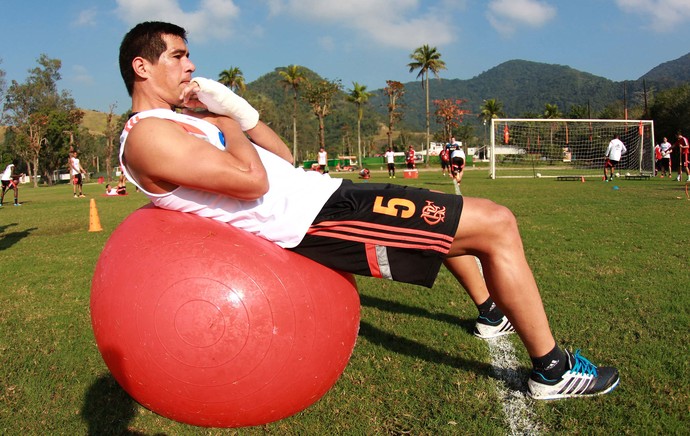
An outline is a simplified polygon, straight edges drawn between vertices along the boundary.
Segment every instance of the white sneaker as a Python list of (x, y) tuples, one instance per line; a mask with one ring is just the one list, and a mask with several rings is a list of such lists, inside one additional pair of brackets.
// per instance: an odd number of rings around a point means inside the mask
[(529, 393), (533, 398), (541, 400), (559, 399), (563, 398), (600, 395), (610, 392), (618, 385), (620, 380), (618, 370), (613, 367), (597, 367), (588, 360), (579, 354), (579, 349), (572, 355), (566, 349), (570, 369), (557, 380), (546, 379), (541, 373), (533, 371), (528, 382)]
[(501, 336), (515, 332), (514, 328), (508, 319), (504, 316), (499, 320), (495, 322), (492, 322), (480, 316), (477, 319), (475, 324), (474, 335), (482, 339), (487, 339)]

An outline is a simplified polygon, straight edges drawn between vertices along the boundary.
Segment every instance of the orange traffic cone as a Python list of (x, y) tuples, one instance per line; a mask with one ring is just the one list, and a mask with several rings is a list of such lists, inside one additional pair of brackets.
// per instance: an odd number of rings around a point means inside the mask
[(95, 232), (102, 231), (102, 229), (97, 209), (95, 199), (92, 198), (90, 201), (90, 211), (89, 228), (89, 232)]

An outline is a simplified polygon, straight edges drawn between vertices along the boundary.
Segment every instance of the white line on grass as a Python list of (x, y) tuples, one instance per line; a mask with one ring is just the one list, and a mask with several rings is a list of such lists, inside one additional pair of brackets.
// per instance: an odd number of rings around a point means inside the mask
[[(502, 406), (511, 435), (536, 435), (541, 433), (540, 427), (534, 420), (534, 414), (528, 403), (526, 395), (519, 387), (524, 383), (519, 371), (519, 363), (517, 359), (511, 342), (506, 335), (486, 340), (489, 347), (493, 370), (499, 380), (497, 384), (497, 392), (502, 401)], [(484, 273), (479, 259), (475, 258), (480, 271)]]

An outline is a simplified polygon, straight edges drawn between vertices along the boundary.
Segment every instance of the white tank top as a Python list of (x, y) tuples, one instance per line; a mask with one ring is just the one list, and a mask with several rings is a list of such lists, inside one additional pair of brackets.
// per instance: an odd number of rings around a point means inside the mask
[(158, 194), (146, 192), (130, 174), (124, 155), (127, 137), (133, 126), (143, 118), (154, 117), (172, 120), (183, 127), (187, 132), (205, 140), (219, 149), (225, 149), (223, 135), (217, 127), (205, 121), (164, 109), (155, 109), (136, 114), (127, 122), (120, 138), (120, 163), (126, 177), (147, 195), (154, 205), (167, 209), (190, 213), (228, 223), (271, 241), (285, 248), (295, 247), (299, 244), (325, 202), (340, 185), (342, 179), (333, 179), (326, 175), (293, 167), (290, 163), (258, 146), (254, 145), (267, 172), (269, 184), (269, 191), (259, 199), (251, 201), (241, 200), (224, 195), (180, 186), (168, 193)]

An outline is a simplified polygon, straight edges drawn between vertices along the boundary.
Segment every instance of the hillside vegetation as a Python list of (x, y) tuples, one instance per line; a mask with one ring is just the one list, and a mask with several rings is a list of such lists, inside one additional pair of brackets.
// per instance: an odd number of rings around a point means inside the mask
[[(622, 105), (625, 98), (628, 107), (642, 104), (644, 90), (651, 98), (656, 92), (690, 83), (690, 53), (675, 60), (660, 64), (638, 79), (621, 82), (617, 82), (566, 66), (519, 60), (507, 61), (468, 80), (454, 79), (432, 79), (430, 86), (430, 99), (465, 99), (464, 108), (470, 111), (463, 121), (468, 124), (479, 125), (478, 114), (484, 100), (493, 99), (501, 101), (506, 117), (531, 116), (542, 113), (546, 104), (555, 104), (565, 114), (575, 105), (589, 108), (593, 117), (610, 105)], [(260, 109), (264, 118), (271, 121), (271, 125), (289, 144), (292, 140), (292, 93), (281, 84), (280, 67), (248, 84), (244, 96)], [(327, 142), (347, 150), (356, 145), (356, 107), (345, 100), (350, 84), (343, 86), (343, 91), (333, 102), (332, 112), (326, 119)], [(425, 92), (419, 81), (405, 82), (405, 94), (402, 100), (404, 116), (398, 129), (412, 131), (422, 131), (424, 127)], [(385, 123), (387, 112), (387, 98), (381, 89), (368, 91), (373, 94), (364, 108), (365, 114), (362, 123), (363, 136), (374, 138), (377, 144), (386, 139), (376, 135)], [(298, 137), (301, 143), (316, 144), (317, 120), (306, 103), (300, 99), (298, 111)], [(105, 126), (105, 114), (86, 110), (83, 126), (94, 132), (102, 132)], [(303, 68), (306, 77), (312, 80), (323, 80), (316, 72)]]

